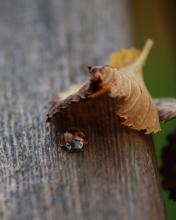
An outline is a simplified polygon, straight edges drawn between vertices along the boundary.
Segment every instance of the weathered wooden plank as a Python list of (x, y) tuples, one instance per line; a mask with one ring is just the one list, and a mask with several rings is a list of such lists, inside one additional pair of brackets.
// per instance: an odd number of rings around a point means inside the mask
[[(59, 131), (66, 129), (65, 125), (78, 126), (86, 133), (89, 138), (89, 145), (84, 147), (84, 151), (76, 155), (65, 154), (68, 156), (67, 160), (71, 160), (74, 168), (78, 176), (77, 184), (86, 188), (84, 185), (90, 186), (89, 191), (89, 200), (86, 204), (94, 203), (90, 209), (98, 219), (107, 219), (109, 215), (109, 219), (165, 219), (162, 194), (161, 188), (151, 136), (146, 135), (141, 132), (131, 130), (121, 125), (120, 120), (114, 113), (117, 104), (106, 94), (105, 95), (96, 99), (85, 102), (74, 104), (64, 111), (58, 119)], [(85, 179), (81, 180), (84, 175)], [(75, 117), (75, 115), (79, 115), (79, 117)], [(77, 163), (80, 158), (79, 164)], [(81, 173), (84, 173), (82, 177)]]
[[(101, 65), (107, 62), (109, 53), (122, 47), (128, 47), (132, 45), (132, 37), (127, 6), (125, 1), (92, 0), (88, 1), (75, 0), (71, 1), (48, 0), (8, 0), (0, 2), (0, 173), (0, 219), (110, 219), (165, 219), (165, 214), (156, 164), (151, 137), (125, 128), (120, 126), (118, 118), (114, 116), (115, 105), (113, 101), (105, 95), (94, 100), (81, 103), (67, 109), (59, 120), (59, 129), (55, 131), (45, 123), (45, 115), (48, 109), (48, 102), (58, 92), (68, 87), (71, 83), (80, 82), (89, 77), (85, 65)], [(69, 153), (59, 147), (59, 139), (60, 133), (70, 126), (75, 126), (83, 130), (89, 139), (89, 144), (85, 146), (84, 151), (76, 154)]]

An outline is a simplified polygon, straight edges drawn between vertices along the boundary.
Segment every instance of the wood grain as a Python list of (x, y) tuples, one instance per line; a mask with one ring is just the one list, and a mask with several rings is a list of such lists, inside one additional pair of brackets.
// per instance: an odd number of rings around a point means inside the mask
[[(92, 191), (88, 192), (90, 200), (85, 204), (94, 203), (89, 210), (93, 210), (94, 214), (91, 219), (95, 216), (99, 219), (108, 219), (106, 218), (115, 219), (165, 219), (164, 208), (161, 204), (162, 198), (161, 188), (151, 136), (146, 135), (142, 132), (133, 131), (119, 124), (121, 119), (116, 116), (114, 112), (116, 108), (116, 104), (114, 100), (109, 98), (108, 93), (103, 96), (86, 102), (74, 104), (64, 111), (58, 118), (59, 127), (58, 132), (67, 128), (64, 126), (68, 124), (74, 125), (82, 129), (85, 134), (89, 137), (89, 144), (84, 146), (84, 151), (77, 154), (66, 154), (76, 168), (78, 181), (79, 185), (87, 185), (91, 187), (88, 189)], [(82, 172), (85, 177), (85, 182), (81, 184)], [(80, 159), (79, 165), (77, 162), (78, 158)], [(79, 202), (82, 204), (84, 200)], [(79, 114), (79, 117), (74, 116)]]
[[(121, 126), (118, 117), (114, 116), (115, 104), (106, 94), (94, 100), (73, 105), (58, 118), (58, 130), (53, 129), (50, 125), (45, 123), (46, 114), (49, 107), (48, 102), (60, 91), (67, 88), (71, 83), (80, 82), (89, 77), (85, 65), (101, 65), (107, 62), (109, 53), (122, 47), (132, 46), (132, 32), (130, 26), (127, 3), (123, 1), (92, 0), (88, 1), (75, 0), (71, 1), (43, 0), (9, 0), (0, 2), (0, 175), (0, 219), (55, 219), (70, 220), (75, 219), (79, 220), (98, 219), (165, 219), (165, 212), (161, 190), (161, 186), (157, 169), (151, 136), (147, 136), (140, 132), (136, 132)], [(69, 153), (59, 146), (59, 139), (61, 132), (72, 126), (82, 129), (89, 139), (89, 144), (85, 146), (84, 151), (77, 153)]]

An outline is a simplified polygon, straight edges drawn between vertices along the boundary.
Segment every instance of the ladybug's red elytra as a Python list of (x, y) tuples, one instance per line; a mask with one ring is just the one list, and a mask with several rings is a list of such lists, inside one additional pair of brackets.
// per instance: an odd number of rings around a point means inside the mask
[(72, 127), (68, 129), (65, 133), (61, 135), (60, 141), (60, 145), (63, 146), (64, 146), (69, 150), (73, 150), (82, 149), (83, 145), (88, 143), (87, 138), (80, 129), (73, 127)]

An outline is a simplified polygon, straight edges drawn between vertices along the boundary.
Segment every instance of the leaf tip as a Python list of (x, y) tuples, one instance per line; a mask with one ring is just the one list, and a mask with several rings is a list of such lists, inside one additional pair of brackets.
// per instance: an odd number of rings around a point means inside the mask
[(145, 46), (149, 47), (153, 47), (154, 43), (154, 41), (153, 40), (149, 38), (150, 39), (147, 39)]
[(92, 71), (92, 66), (87, 66), (87, 67), (90, 73), (91, 69)]

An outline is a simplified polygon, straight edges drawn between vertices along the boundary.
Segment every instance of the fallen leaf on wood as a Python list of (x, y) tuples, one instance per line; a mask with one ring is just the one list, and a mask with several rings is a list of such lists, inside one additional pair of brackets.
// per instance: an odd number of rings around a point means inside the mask
[(70, 85), (69, 89), (58, 94), (58, 102), (60, 100), (64, 100), (65, 99), (69, 96), (74, 94), (78, 92), (79, 89), (83, 87), (86, 83), (88, 83), (87, 79), (85, 82), (77, 84), (74, 84)]
[[(56, 114), (73, 102), (77, 102), (83, 99), (93, 98), (100, 95), (108, 90), (110, 91), (110, 96), (117, 99), (117, 108), (116, 114), (125, 119), (123, 124), (137, 130), (145, 130), (145, 133), (148, 134), (152, 132), (159, 133), (161, 129), (160, 129), (158, 113), (156, 106), (153, 101), (149, 93), (146, 88), (145, 84), (143, 80), (142, 68), (150, 50), (153, 44), (153, 40), (148, 40), (142, 52), (135, 49), (127, 50), (122, 50), (121, 52), (111, 55), (112, 59), (110, 63), (111, 66), (108, 65), (95, 67), (88, 67), (90, 74), (91, 72), (92, 77), (85, 85), (74, 94), (61, 101), (59, 101), (52, 107), (47, 115), (48, 117), (48, 121)], [(119, 70), (115, 69), (118, 68)]]
[(92, 93), (91, 82), (92, 81), (89, 81), (79, 89), (75, 94), (71, 95), (70, 95), (65, 99), (60, 101), (60, 99), (54, 101), (54, 105), (50, 108), (48, 113), (47, 116), (47, 122), (50, 122), (51, 119), (54, 115), (59, 113), (60, 112), (70, 104), (72, 103), (70, 102), (78, 102), (82, 99), (85, 99), (88, 94)]
[(174, 118), (176, 118), (176, 99), (174, 98), (162, 98), (158, 99), (154, 99), (155, 104), (156, 104), (159, 115), (160, 122), (161, 121), (166, 122)]
[(117, 105), (118, 109), (115, 113), (126, 120), (122, 123), (125, 125), (137, 130), (146, 130), (146, 135), (152, 132), (159, 133), (160, 131), (158, 112), (152, 98), (151, 97), (143, 83), (141, 85), (139, 82), (129, 75), (127, 75), (109, 66), (105, 66), (101, 67), (88, 68), (93, 77), (91, 81), (99, 81), (99, 86), (105, 89), (108, 88), (110, 96), (117, 99)]

